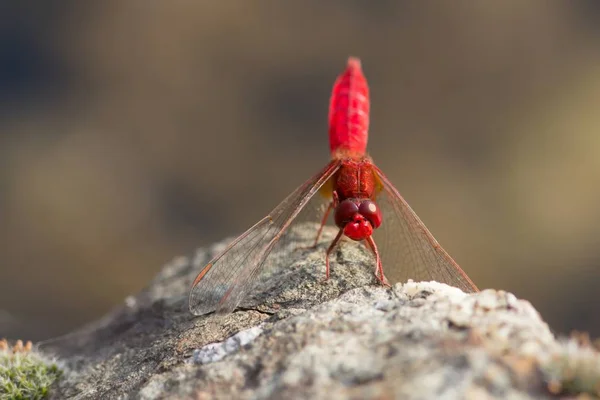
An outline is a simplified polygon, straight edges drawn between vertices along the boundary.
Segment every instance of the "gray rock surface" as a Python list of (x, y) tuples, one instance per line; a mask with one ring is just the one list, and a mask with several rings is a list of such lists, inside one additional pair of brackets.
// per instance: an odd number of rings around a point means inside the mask
[(362, 246), (352, 242), (343, 242), (333, 259), (331, 280), (323, 283), (325, 247), (333, 232), (327, 231), (323, 243), (313, 250), (296, 249), (297, 245), (306, 245), (312, 227), (296, 231), (296, 247), (290, 247), (286, 265), (270, 275), (268, 287), (262, 286), (232, 314), (195, 317), (188, 312), (187, 297), (191, 282), (204, 264), (226, 245), (226, 241), (188, 257), (179, 258), (167, 265), (145, 291), (127, 299), (124, 305), (101, 320), (70, 335), (42, 344), (42, 350), (59, 356), (69, 369), (52, 398), (90, 399), (94, 398), (185, 399), (239, 398), (266, 399), (359, 399), (382, 398), (413, 399), (506, 399), (552, 398), (557, 393), (593, 392), (600, 383), (600, 363), (597, 352), (587, 343), (557, 340), (532, 306), (505, 291), (488, 290), (468, 295), (458, 289), (434, 282), (396, 284), (391, 288), (380, 287), (374, 277), (371, 256)]

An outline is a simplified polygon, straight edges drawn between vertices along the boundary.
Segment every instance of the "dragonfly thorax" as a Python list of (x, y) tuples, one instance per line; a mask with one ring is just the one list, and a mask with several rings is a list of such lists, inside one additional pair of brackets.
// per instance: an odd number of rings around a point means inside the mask
[(375, 174), (373, 170), (373, 165), (368, 157), (363, 159), (345, 159), (335, 177), (335, 189), (340, 200), (351, 198), (372, 198), (377, 184)]

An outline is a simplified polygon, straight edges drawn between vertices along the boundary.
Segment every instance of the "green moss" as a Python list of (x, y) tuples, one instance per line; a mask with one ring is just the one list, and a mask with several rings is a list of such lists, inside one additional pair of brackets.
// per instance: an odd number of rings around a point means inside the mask
[(60, 370), (54, 362), (50, 361), (35, 351), (14, 352), (8, 349), (0, 350), (0, 400), (11, 399), (19, 400), (22, 399), (44, 399), (48, 394), (49, 388), (55, 380), (59, 378), (61, 374)]

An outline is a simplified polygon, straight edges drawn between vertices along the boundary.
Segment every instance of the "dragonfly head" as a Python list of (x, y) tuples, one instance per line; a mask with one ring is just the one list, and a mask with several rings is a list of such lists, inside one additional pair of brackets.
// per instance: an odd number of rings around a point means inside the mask
[(339, 203), (336, 209), (334, 218), (337, 226), (342, 229), (345, 235), (351, 239), (358, 241), (365, 239), (371, 235), (374, 229), (378, 228), (381, 224), (382, 220), (381, 210), (375, 202), (369, 199), (345, 199)]

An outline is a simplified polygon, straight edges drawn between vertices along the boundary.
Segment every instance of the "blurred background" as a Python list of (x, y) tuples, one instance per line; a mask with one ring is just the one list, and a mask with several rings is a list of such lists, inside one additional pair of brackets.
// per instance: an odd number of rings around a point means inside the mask
[(200, 2), (81, 2), (73, 1), (2, 2), (0, 6), (0, 337), (40, 340), (67, 332), (99, 317), (145, 286), (166, 261), (245, 230), (328, 162), (327, 117), (330, 88), (351, 54), (360, 57), (372, 90), (370, 153), (442, 244), (480, 287), (505, 289), (532, 302), (557, 333), (584, 330), (600, 336), (600, 290), (600, 2), (594, 1), (414, 2), (410, 1)]

